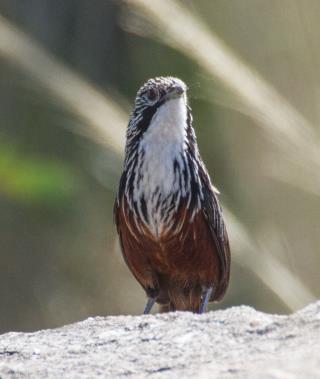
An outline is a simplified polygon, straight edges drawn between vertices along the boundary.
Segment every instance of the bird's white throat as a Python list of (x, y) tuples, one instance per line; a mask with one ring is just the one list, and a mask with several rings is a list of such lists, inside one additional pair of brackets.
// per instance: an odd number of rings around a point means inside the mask
[(186, 128), (187, 110), (185, 96), (169, 100), (159, 107), (159, 108), (153, 117), (149, 126), (142, 140), (142, 146), (147, 148), (149, 144), (155, 145), (163, 145), (179, 143), (181, 144), (185, 140)]
[(163, 229), (162, 221), (163, 213), (156, 205), (160, 198), (164, 207), (169, 204), (174, 193), (179, 190), (179, 179), (174, 170), (174, 161), (176, 160), (181, 164), (182, 156), (185, 152), (187, 113), (186, 98), (184, 96), (170, 100), (160, 106), (152, 119), (148, 128), (144, 135), (139, 147), (139, 158), (138, 166), (141, 165), (139, 172), (143, 174), (141, 180), (135, 179), (135, 185), (134, 197), (137, 202), (143, 197), (146, 203), (149, 222), (152, 226), (153, 231), (157, 234)]
[(160, 107), (154, 116), (140, 144), (140, 149), (144, 152), (143, 167), (141, 171), (146, 175), (142, 185), (144, 191), (154, 191), (158, 186), (163, 195), (167, 195), (171, 192), (174, 185), (175, 176), (174, 175), (173, 162), (183, 151), (186, 138), (186, 132), (187, 112), (186, 101), (184, 97), (181, 97), (167, 101)]

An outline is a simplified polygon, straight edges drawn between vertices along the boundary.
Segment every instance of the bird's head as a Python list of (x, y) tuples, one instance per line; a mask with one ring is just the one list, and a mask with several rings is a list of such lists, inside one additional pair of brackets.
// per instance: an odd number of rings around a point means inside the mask
[(127, 134), (127, 150), (136, 145), (141, 143), (146, 144), (182, 144), (186, 138), (188, 119), (188, 114), (187, 87), (183, 81), (174, 77), (156, 77), (147, 81), (138, 91), (135, 101), (134, 107), (129, 124)]
[(156, 77), (158, 78), (149, 79), (138, 91), (135, 103), (135, 107), (153, 107), (158, 108), (163, 105), (168, 101), (175, 99), (179, 99), (184, 98), (186, 101), (186, 92), (187, 88), (184, 82), (178, 78), (170, 77)]

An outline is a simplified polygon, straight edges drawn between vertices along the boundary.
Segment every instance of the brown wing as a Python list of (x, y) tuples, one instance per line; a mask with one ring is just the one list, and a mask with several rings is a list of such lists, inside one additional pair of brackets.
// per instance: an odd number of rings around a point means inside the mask
[(231, 259), (229, 242), (225, 224), (220, 206), (216, 195), (210, 182), (208, 182), (203, 186), (204, 196), (202, 207), (203, 215), (210, 229), (214, 245), (220, 261), (220, 283), (214, 296), (217, 301), (222, 298), (228, 286), (230, 274), (230, 265)]

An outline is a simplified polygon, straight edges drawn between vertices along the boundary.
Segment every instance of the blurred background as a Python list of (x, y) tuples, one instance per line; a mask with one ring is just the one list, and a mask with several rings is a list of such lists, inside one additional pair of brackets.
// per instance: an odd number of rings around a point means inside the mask
[(91, 0), (0, 0), (0, 332), (15, 330), (27, 331), (58, 326), (96, 315), (140, 314), (145, 304), (145, 295), (128, 270), (122, 259), (113, 222), (113, 203), (122, 167), (125, 129), (137, 89), (151, 76), (176, 75), (187, 83), (200, 150), (215, 184), (219, 190), (228, 222), (233, 258), (231, 284), (226, 296), (220, 304), (210, 305), (210, 310), (245, 304), (267, 312), (287, 313), (300, 308), (319, 297), (320, 233), (319, 223), (320, 157), (319, 143), (320, 99), (320, 2), (316, 0), (223, 0), (179, 1), (135, 0), (127, 1)]

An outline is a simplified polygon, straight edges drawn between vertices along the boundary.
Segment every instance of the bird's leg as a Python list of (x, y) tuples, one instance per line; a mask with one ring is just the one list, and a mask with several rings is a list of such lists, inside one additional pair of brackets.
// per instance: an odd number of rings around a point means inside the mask
[(210, 299), (213, 289), (213, 287), (209, 287), (204, 289), (202, 294), (200, 307), (199, 310), (199, 314), (201, 314), (206, 311), (208, 303)]
[(143, 313), (144, 314), (149, 314), (156, 300), (155, 298), (149, 297)]

